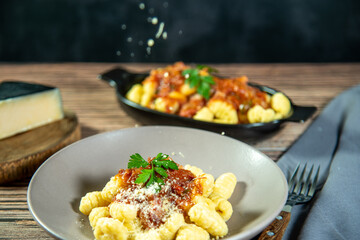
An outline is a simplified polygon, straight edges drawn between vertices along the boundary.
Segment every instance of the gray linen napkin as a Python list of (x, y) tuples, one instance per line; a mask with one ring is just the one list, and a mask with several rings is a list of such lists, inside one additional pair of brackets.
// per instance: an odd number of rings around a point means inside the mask
[(298, 163), (314, 163), (316, 167), (321, 165), (320, 180), (323, 185), (322, 190), (317, 193), (312, 201), (308, 204), (297, 205), (293, 207), (291, 220), (285, 233), (283, 239), (287, 240), (300, 239), (317, 239), (321, 240), (342, 239), (360, 239), (360, 125), (360, 84), (344, 92), (331, 101), (304, 133), (278, 161), (278, 165), (287, 177), (290, 175)]

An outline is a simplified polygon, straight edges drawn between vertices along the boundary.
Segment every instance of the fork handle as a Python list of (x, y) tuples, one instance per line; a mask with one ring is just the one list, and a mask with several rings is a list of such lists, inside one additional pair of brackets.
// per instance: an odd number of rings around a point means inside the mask
[(281, 211), (280, 213), (268, 227), (263, 231), (258, 239), (259, 240), (281, 240), (284, 233), (287, 227), (291, 217), (291, 213), (286, 211)]

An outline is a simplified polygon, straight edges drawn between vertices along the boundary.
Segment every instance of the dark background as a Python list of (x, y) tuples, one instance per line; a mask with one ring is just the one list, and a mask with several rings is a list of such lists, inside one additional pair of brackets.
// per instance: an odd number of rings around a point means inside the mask
[[(204, 62), (208, 63), (229, 62), (267, 63), (272, 62), (358, 62), (360, 58), (360, 0), (354, 0), (176, 0), (29, 0), (0, 0), (0, 62), (53, 62), (76, 61), (117, 62), (172, 62), (180, 60), (187, 62)], [(155, 38), (160, 22), (164, 22), (164, 29), (167, 33), (167, 39)], [(150, 37), (156, 41), (151, 50), (151, 54), (146, 53), (147, 41)], [(159, 22), (155, 25), (148, 21), (149, 17), (157, 17)], [(142, 2), (145, 6), (144, 10), (139, 7)]]

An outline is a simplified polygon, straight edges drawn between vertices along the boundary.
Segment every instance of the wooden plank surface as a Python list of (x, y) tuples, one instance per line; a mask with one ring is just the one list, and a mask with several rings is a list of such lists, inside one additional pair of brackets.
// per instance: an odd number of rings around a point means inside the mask
[[(83, 138), (102, 132), (131, 127), (142, 124), (126, 114), (117, 103), (114, 91), (108, 84), (96, 78), (98, 74), (119, 65), (134, 71), (145, 71), (155, 67), (161, 67), (165, 64), (150, 64), (86, 63), (34, 64), (11, 64), (1, 63), (0, 68), (0, 81), (14, 79), (52, 85), (59, 88), (63, 99), (64, 107), (76, 113), (79, 119)], [(343, 91), (360, 83), (360, 63), (345, 63), (343, 64), (218, 64), (212, 65), (224, 75), (231, 76), (247, 75), (252, 82), (270, 86), (285, 93), (298, 105), (312, 105), (319, 108), (314, 117), (319, 114), (329, 101)], [(52, 239), (33, 219), (27, 207), (26, 194), (30, 178), (0, 186), (0, 239)], [(301, 134), (311, 122), (311, 120), (304, 123), (286, 123), (280, 130), (261, 139), (248, 139), (247, 143), (257, 148), (276, 161)]]

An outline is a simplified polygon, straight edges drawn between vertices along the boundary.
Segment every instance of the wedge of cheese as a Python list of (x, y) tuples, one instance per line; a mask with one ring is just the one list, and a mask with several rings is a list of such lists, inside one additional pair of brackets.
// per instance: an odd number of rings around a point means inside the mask
[(65, 116), (64, 115), (60, 92), (58, 88), (51, 87), (43, 85), (29, 83), (23, 82), (8, 81), (0, 83), (0, 139), (8, 137), (61, 119)]

